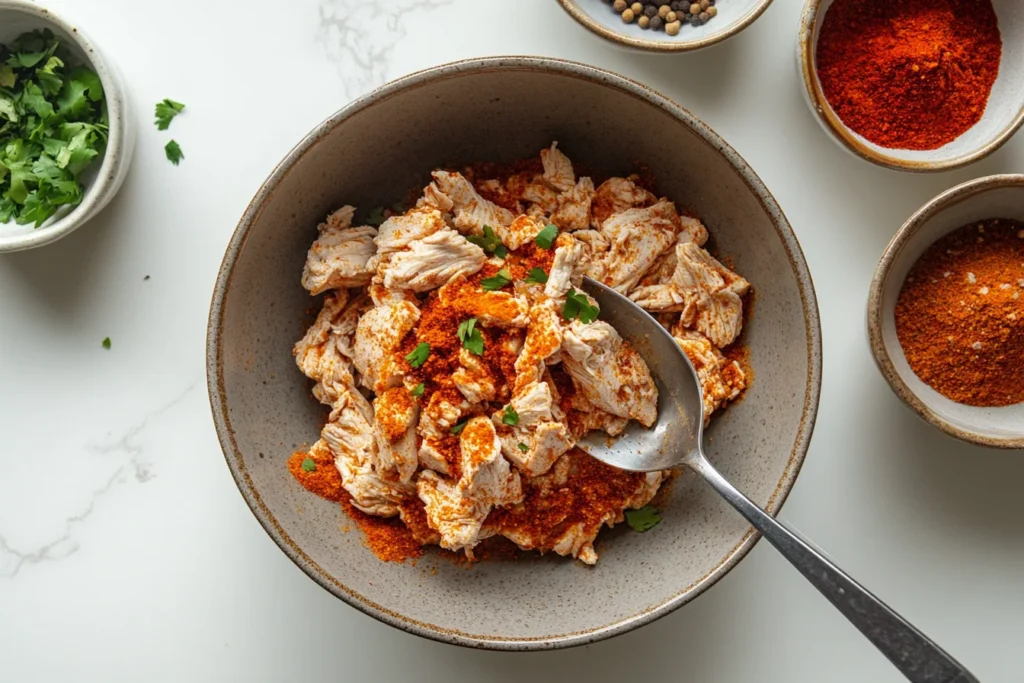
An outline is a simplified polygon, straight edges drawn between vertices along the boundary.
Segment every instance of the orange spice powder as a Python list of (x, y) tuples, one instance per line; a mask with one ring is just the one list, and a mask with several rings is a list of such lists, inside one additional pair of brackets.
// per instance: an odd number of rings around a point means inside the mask
[(348, 494), (344, 493), (340, 502), (343, 510), (359, 527), (363, 533), (366, 546), (382, 561), (401, 563), (408, 559), (419, 558), (423, 553), (422, 544), (416, 537), (411, 529), (398, 517), (385, 518), (369, 515), (354, 507)]
[[(295, 478), (304, 488), (317, 495), (328, 500), (337, 501), (341, 499), (342, 492), (340, 475), (329, 452), (323, 453), (297, 451), (291, 455), (288, 461), (288, 469)], [(302, 467), (302, 463), (308, 458), (315, 462), (316, 468), (312, 471), (307, 472)]]

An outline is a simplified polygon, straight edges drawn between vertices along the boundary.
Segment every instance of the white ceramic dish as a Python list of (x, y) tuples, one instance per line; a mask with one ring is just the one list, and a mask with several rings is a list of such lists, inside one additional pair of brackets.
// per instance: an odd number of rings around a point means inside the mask
[(896, 335), (894, 307), (907, 274), (926, 249), (941, 237), (966, 224), (992, 218), (1006, 218), (1024, 222), (1024, 175), (998, 175), (979, 179), (958, 186), (934, 198), (908, 220), (895, 236), (883, 254), (872, 281), (868, 303), (868, 330), (871, 349), (879, 368), (895, 393), (922, 418), (945, 432), (962, 440), (987, 446), (1011, 449), (1024, 449), (1024, 403), (1000, 408), (974, 407), (956, 403), (938, 393), (919, 379), (910, 368)]
[(109, 133), (106, 151), (101, 163), (93, 165), (83, 176), (85, 191), (81, 204), (69, 210), (60, 211), (37, 230), (32, 225), (0, 224), (0, 253), (29, 249), (49, 244), (74, 231), (93, 217), (106, 206), (120, 188), (127, 173), (131, 161), (135, 138), (135, 124), (127, 97), (126, 89), (116, 67), (103, 56), (97, 46), (74, 24), (35, 4), (22, 0), (0, 0), (0, 44), (6, 44), (21, 34), (36, 29), (50, 28), (79, 61), (90, 66), (100, 77), (104, 90), (109, 116)]
[(865, 160), (893, 169), (917, 172), (942, 171), (963, 166), (986, 157), (1005, 143), (1024, 122), (1024, 4), (1017, 0), (992, 0), (1002, 37), (1002, 56), (999, 73), (982, 119), (957, 139), (938, 149), (925, 151), (888, 149), (870, 142), (844, 125), (826, 100), (817, 75), (815, 56), (819, 32), (826, 13), (835, 0), (806, 0), (802, 15), (797, 50), (798, 66), (804, 86), (802, 90), (806, 102), (827, 134), (844, 149)]
[(752, 23), (767, 9), (772, 0), (717, 0), (718, 15), (700, 27), (684, 24), (678, 36), (669, 36), (663, 31), (641, 29), (635, 20), (632, 24), (623, 23), (620, 15), (613, 10), (610, 3), (603, 0), (558, 0), (565, 11), (584, 27), (605, 39), (624, 47), (653, 52), (667, 53), (692, 51), (718, 43), (738, 33)]

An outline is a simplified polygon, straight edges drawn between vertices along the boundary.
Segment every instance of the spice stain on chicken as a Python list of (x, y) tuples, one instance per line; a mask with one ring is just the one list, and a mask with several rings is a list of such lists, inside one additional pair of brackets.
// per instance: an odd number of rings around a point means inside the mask
[(384, 560), (416, 556), (422, 544), (436, 545), (474, 557), (474, 549), (488, 537), (501, 537), (522, 549), (558, 553), (592, 564), (598, 560), (593, 543), (601, 529), (623, 521), (623, 510), (644, 507), (656, 493), (667, 473), (637, 474), (613, 470), (573, 447), (589, 431), (602, 430), (614, 439), (632, 420), (649, 427), (657, 418), (657, 389), (643, 358), (600, 315), (593, 301), (579, 289), (584, 274), (604, 281), (660, 315), (696, 366), (705, 394), (705, 419), (741, 395), (747, 384), (744, 370), (721, 351), (739, 335), (748, 283), (701, 249), (709, 235), (698, 219), (680, 215), (673, 203), (644, 189), (638, 177), (604, 179), (597, 187), (590, 176), (578, 177), (571, 161), (554, 143), (536, 158), (508, 165), (480, 164), (461, 171), (437, 171), (412, 210), (391, 215), (376, 229), (351, 226), (355, 210), (348, 205), (328, 217), (309, 253), (302, 283), (313, 294), (326, 293), (320, 315), (294, 350), (299, 369), (316, 382), (312, 394), (332, 408), (326, 426), (308, 454), (318, 469), (335, 469), (338, 479), (290, 468), (301, 484), (341, 503), (366, 534), (368, 545)]

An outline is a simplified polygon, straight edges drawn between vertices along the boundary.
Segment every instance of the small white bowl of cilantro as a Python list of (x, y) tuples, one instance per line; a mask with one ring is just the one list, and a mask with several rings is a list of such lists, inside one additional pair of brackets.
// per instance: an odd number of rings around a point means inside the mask
[(79, 28), (43, 8), (24, 0), (0, 0), (0, 252), (24, 250), (49, 244), (74, 231), (104, 208), (120, 188), (128, 169), (134, 145), (135, 131), (123, 83), (115, 68)]

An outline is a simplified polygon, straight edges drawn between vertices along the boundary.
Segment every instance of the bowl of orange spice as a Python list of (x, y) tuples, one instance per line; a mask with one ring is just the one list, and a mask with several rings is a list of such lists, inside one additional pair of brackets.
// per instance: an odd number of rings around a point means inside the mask
[(1024, 175), (996, 175), (962, 184), (934, 198), (906, 222), (885, 250), (872, 281), (868, 304), (868, 329), (871, 348), (879, 368), (895, 393), (922, 418), (954, 437), (980, 445), (1010, 449), (1024, 449)]
[(805, 0), (797, 51), (805, 100), (828, 135), (843, 148), (861, 158), (889, 168), (917, 172), (942, 171), (972, 163), (997, 150), (1024, 124), (1024, 21), (1024, 5), (1013, 0)]

